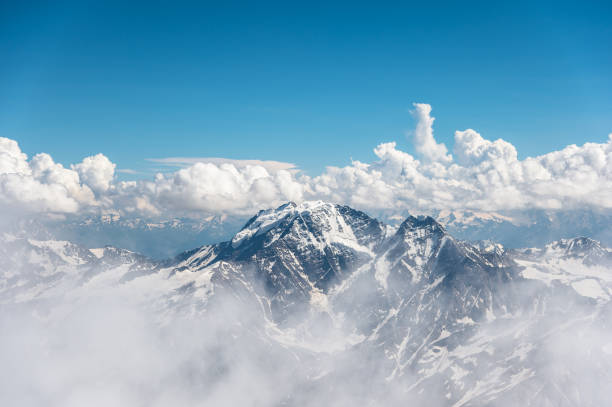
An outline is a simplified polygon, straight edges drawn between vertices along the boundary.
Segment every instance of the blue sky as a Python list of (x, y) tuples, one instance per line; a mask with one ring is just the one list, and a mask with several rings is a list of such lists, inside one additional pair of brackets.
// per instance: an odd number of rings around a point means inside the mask
[(454, 130), (472, 127), (490, 139), (504, 138), (516, 146), (521, 157), (544, 153), (573, 143), (604, 142), (612, 127), (612, 5), (602, 3), (520, 3), (500, 6), (497, 2), (424, 3), (406, 4), (377, 2), (372, 5), (309, 3), (241, 3), (207, 4), (164, 2), (122, 4), (109, 2), (1, 2), (0, 14), (0, 135), (17, 140), (28, 155), (44, 151), (66, 165), (84, 157), (101, 151), (121, 168), (144, 170), (154, 165), (144, 159), (177, 156), (217, 157), (290, 161), (315, 176), (328, 165), (347, 165), (351, 158), (370, 162), (374, 157), (372, 149), (382, 141), (397, 141), (400, 149), (412, 152), (404, 134), (415, 126), (408, 111), (413, 101), (432, 104), (437, 139), (451, 147)]

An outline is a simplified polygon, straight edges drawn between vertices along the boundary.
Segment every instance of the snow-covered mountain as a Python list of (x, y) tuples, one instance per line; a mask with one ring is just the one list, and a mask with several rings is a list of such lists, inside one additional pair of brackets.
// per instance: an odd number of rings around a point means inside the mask
[(448, 231), (458, 238), (466, 240), (476, 240), (491, 239), (510, 247), (516, 248), (531, 246), (541, 246), (557, 240), (579, 236), (589, 236), (608, 245), (612, 245), (612, 229), (601, 225), (612, 225), (612, 214), (608, 211), (597, 211), (587, 208), (578, 208), (569, 210), (542, 210), (534, 209), (522, 211), (517, 210), (503, 213), (491, 212), (463, 211), (434, 211), (432, 215), (446, 227)]
[[(49, 235), (42, 239), (66, 240), (87, 247), (100, 247), (111, 245), (137, 252), (156, 259), (164, 259), (203, 244), (210, 244), (231, 239), (247, 220), (248, 216), (230, 215), (204, 216), (200, 218), (175, 218), (165, 219), (122, 216), (116, 212), (97, 216), (57, 218), (44, 217), (24, 222), (13, 228), (21, 232), (25, 229), (30, 233), (44, 232)], [(612, 246), (612, 229), (601, 226), (612, 224), (612, 215), (606, 212), (597, 212), (586, 208), (561, 211), (530, 210), (504, 213), (468, 211), (432, 211), (426, 214), (436, 219), (452, 235), (457, 239), (474, 241), (481, 240), (492, 240), (511, 248), (543, 246), (557, 240), (579, 236), (589, 236), (607, 245)], [(410, 213), (381, 212), (376, 214), (380, 220), (393, 227), (398, 227)]]
[[(267, 361), (257, 364), (266, 379), (258, 378), (258, 386), (270, 386), (262, 405), (445, 405), (453, 406), (510, 405), (541, 406), (605, 405), (609, 395), (605, 385), (612, 379), (612, 331), (611, 327), (612, 251), (596, 241), (584, 237), (558, 241), (541, 248), (511, 249), (490, 241), (468, 242), (456, 239), (434, 218), (409, 216), (396, 229), (349, 207), (322, 202), (288, 203), (276, 209), (261, 211), (229, 240), (188, 251), (168, 260), (154, 261), (140, 255), (112, 247), (89, 249), (63, 241), (30, 239), (4, 234), (1, 245), (0, 304), (6, 306), (27, 305), (55, 316), (53, 299), (69, 297), (72, 304), (101, 293), (118, 292), (145, 307), (161, 327), (179, 319), (206, 321), (223, 333), (213, 348), (218, 352), (228, 346), (239, 355), (268, 355)], [(229, 368), (214, 358), (214, 370), (207, 366), (201, 380), (206, 383)], [(282, 371), (292, 377), (280, 379), (277, 375)], [(278, 380), (287, 380), (291, 385), (278, 386)], [(202, 386), (195, 378), (189, 386)], [(204, 388), (203, 400), (212, 396)]]
[(78, 287), (82, 286), (97, 275), (104, 274), (110, 271), (124, 278), (141, 272), (153, 270), (157, 263), (137, 253), (109, 246), (101, 248), (88, 249), (67, 241), (51, 240), (38, 240), (4, 233), (1, 239), (0, 252), (0, 302), (18, 302), (38, 300), (45, 297), (62, 296)]

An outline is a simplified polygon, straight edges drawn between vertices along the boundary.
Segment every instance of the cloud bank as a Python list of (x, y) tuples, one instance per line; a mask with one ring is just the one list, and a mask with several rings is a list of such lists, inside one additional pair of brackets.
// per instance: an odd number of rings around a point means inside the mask
[(267, 165), (257, 160), (237, 162), (223, 159), (190, 161), (180, 160), (185, 167), (171, 173), (158, 173), (152, 180), (118, 181), (115, 177), (115, 164), (102, 154), (97, 154), (67, 168), (55, 162), (49, 154), (41, 153), (29, 159), (15, 140), (0, 137), (0, 203), (24, 211), (43, 213), (68, 213), (107, 212), (152, 216), (197, 216), (207, 213), (246, 214), (290, 200), (322, 199), (370, 210), (406, 210), (413, 211), (452, 210), (474, 210), (491, 211), (585, 207), (600, 209), (612, 209), (612, 133), (606, 143), (587, 143), (582, 146), (570, 145), (559, 151), (519, 160), (516, 148), (510, 143), (501, 139), (493, 141), (484, 138), (473, 129), (456, 131), (451, 155), (445, 145), (434, 140), (431, 105), (415, 103), (413, 114), (417, 123), (412, 139), (416, 155), (399, 150), (394, 142), (380, 144), (373, 150), (378, 159), (370, 164), (356, 161), (345, 167), (328, 167), (324, 173), (313, 177), (301, 173), (289, 165)]

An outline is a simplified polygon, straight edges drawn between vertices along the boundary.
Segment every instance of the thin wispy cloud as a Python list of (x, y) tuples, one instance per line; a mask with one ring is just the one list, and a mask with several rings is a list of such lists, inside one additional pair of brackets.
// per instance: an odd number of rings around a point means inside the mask
[(120, 169), (115, 170), (119, 173), (127, 174), (132, 175), (140, 174), (144, 174), (144, 172), (139, 171), (127, 168), (123, 168), (121, 169)]
[(145, 160), (151, 162), (165, 165), (169, 167), (184, 168), (191, 166), (197, 163), (211, 163), (218, 166), (225, 164), (230, 164), (238, 168), (243, 168), (247, 166), (260, 166), (271, 172), (275, 172), (281, 170), (297, 170), (296, 164), (270, 160), (260, 160), (234, 159), (215, 157), (167, 157), (165, 158), (149, 158)]

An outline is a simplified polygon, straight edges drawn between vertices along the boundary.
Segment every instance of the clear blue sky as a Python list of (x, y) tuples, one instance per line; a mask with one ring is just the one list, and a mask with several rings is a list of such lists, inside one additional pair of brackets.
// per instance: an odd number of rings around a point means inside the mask
[(64, 164), (80, 161), (84, 156), (102, 151), (121, 168), (147, 168), (145, 159), (173, 156), (209, 156), (245, 159), (266, 159), (293, 162), (314, 176), (327, 165), (346, 165), (349, 158), (372, 161), (372, 148), (382, 141), (397, 141), (401, 149), (412, 151), (404, 134), (415, 126), (408, 112), (412, 102), (432, 103), (437, 138), (452, 147), (453, 130), (472, 127), (489, 139), (503, 138), (516, 145), (522, 157), (542, 153), (573, 143), (603, 142), (612, 130), (612, 5), (608, 2), (595, 3), (531, 2), (500, 5), (496, 2), (417, 2), (413, 4), (374, 2), (367, 4), (302, 2), (207, 4), (168, 2), (133, 3), (72, 1), (34, 2), (2, 1), (0, 7), (0, 135), (18, 140), (27, 154), (45, 151)]

